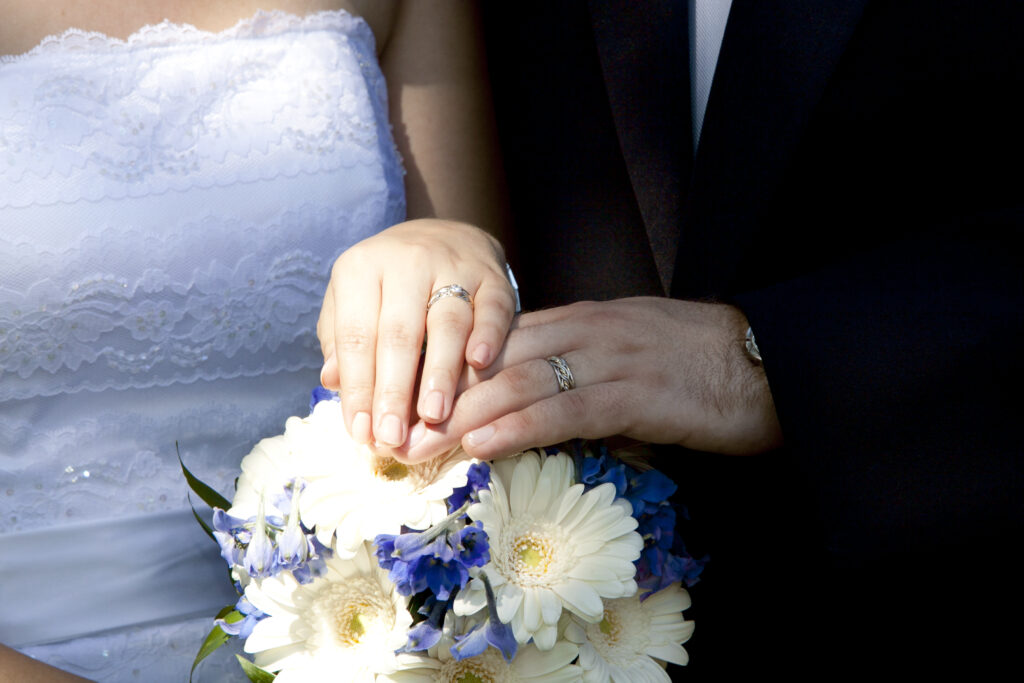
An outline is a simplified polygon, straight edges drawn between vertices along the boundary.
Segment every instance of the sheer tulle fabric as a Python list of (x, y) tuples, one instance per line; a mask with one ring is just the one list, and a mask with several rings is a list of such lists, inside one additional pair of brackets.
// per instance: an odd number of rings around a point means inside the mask
[[(188, 504), (175, 453), (175, 442), (192, 470), (227, 493), (241, 457), (259, 438), (281, 431), (286, 416), (303, 412), (321, 363), (314, 327), (330, 265), (346, 247), (404, 218), (403, 175), (387, 121), (386, 89), (376, 61), (373, 36), (364, 22), (340, 11), (298, 17), (262, 12), (216, 35), (169, 23), (143, 29), (125, 42), (75, 30), (47, 40), (26, 55), (0, 58), (0, 571), (0, 641), (30, 647), (31, 654), (102, 680), (185, 680), (191, 658), (211, 622), (190, 616), (217, 612), (220, 594), (154, 600), (148, 610), (116, 609), (100, 618), (89, 600), (77, 601), (93, 576), (73, 558), (90, 558), (88, 564), (122, 586), (108, 600), (153, 592), (186, 597), (188, 577), (141, 571), (136, 554), (148, 535), (184, 553), (205, 539), (182, 523)], [(27, 549), (42, 556), (47, 571), (26, 575), (25, 560), (8, 560)], [(46, 642), (101, 630), (106, 633), (50, 645)], [(59, 594), (61, 577), (76, 591)], [(197, 561), (196, 577), (211, 570)]]

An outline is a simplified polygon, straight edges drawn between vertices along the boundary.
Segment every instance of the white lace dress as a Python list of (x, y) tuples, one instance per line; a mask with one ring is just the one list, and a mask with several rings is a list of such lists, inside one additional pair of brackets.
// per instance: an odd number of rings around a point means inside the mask
[[(217, 609), (235, 600), (217, 549), (191, 518), (175, 451), (176, 441), (189, 468), (228, 494), (242, 457), (259, 438), (281, 432), (286, 416), (304, 412), (321, 363), (314, 325), (331, 263), (347, 246), (404, 218), (402, 172), (388, 126), (385, 85), (377, 64), (373, 35), (364, 22), (340, 11), (302, 17), (266, 12), (218, 34), (167, 23), (147, 28), (125, 41), (74, 31), (48, 40), (26, 55), (0, 58), (0, 640), (45, 661), (100, 681), (182, 681)], [(226, 656), (202, 667), (203, 680), (227, 680), (238, 664)]]

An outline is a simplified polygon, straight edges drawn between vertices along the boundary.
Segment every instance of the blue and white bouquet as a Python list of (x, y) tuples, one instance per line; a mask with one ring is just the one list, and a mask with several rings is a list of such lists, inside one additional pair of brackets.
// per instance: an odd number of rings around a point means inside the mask
[(687, 664), (684, 644), (693, 632), (693, 622), (683, 619), (691, 600), (682, 584), (693, 585), (704, 564), (687, 555), (675, 531), (676, 511), (666, 502), (676, 486), (659, 471), (634, 469), (605, 453), (533, 451), (492, 463), (474, 461), (459, 450), (426, 463), (407, 464), (352, 441), (345, 430), (339, 401), (318, 389), (309, 417), (288, 419), (284, 434), (261, 441), (244, 460), (231, 504), (185, 473), (193, 490), (214, 507), (212, 526), (203, 524), (219, 544), (240, 597), (236, 605), (223, 609), (196, 662), (231, 637), (241, 638), (252, 659), (238, 658), (253, 681), (355, 681), (399, 683), (513, 681), (669, 681), (664, 663)]

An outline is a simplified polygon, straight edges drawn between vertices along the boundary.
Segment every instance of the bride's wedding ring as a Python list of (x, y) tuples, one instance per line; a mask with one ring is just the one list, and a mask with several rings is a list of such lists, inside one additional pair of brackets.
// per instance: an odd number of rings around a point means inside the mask
[(575, 379), (566, 361), (561, 356), (550, 356), (546, 360), (553, 370), (559, 387), (559, 392), (563, 392), (571, 390), (575, 387)]
[(465, 289), (459, 285), (455, 284), (451, 284), (440, 288), (434, 291), (427, 302), (427, 312), (438, 301), (446, 297), (456, 297), (466, 302), (472, 309), (473, 305), (473, 299), (470, 293)]

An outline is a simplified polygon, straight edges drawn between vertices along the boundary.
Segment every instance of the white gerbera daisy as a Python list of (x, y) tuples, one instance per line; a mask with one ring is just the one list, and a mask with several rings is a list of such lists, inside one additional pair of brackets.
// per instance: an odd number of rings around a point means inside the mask
[[(366, 540), (372, 540), (379, 534), (398, 534), (403, 525), (415, 529), (426, 529), (448, 516), (445, 500), (455, 488), (467, 485), (466, 473), (473, 460), (460, 451), (422, 463), (406, 465), (382, 451), (355, 443), (345, 431), (340, 403), (332, 401), (318, 403), (307, 423), (311, 427), (300, 436), (309, 442), (300, 474), (305, 484), (299, 503), (301, 521), (309, 529), (315, 528), (318, 541), (329, 546), (336, 535), (336, 549), (343, 556), (352, 553)], [(316, 452), (320, 457), (308, 458), (310, 452)]]
[(241, 462), (241, 470), (231, 508), (228, 513), (236, 517), (247, 519), (257, 515), (261, 502), (267, 507), (272, 507), (275, 497), (283, 495), (287, 484), (295, 478), (296, 474), (295, 466), (298, 455), (295, 451), (291, 432), (302, 420), (293, 417), (288, 420), (284, 434), (261, 440)]
[(576, 619), (566, 630), (566, 637), (580, 646), (580, 664), (584, 670), (584, 682), (589, 683), (670, 683), (671, 679), (665, 671), (663, 661), (685, 666), (688, 662), (688, 654), (682, 646), (693, 634), (694, 622), (683, 619), (682, 611), (690, 606), (689, 594), (677, 582), (641, 601), (635, 596), (607, 601), (603, 618), (597, 623), (586, 623)]
[[(542, 458), (535, 452), (527, 452), (511, 463), (494, 463), (489, 489), (479, 491), (480, 501), (467, 510), (472, 519), (482, 521), (490, 543), (491, 561), (482, 568), (494, 589), (500, 621), (510, 624), (518, 643), (527, 643), (532, 637), (540, 650), (550, 650), (556, 643), (558, 621), (564, 607), (587, 622), (600, 622), (604, 611), (603, 599), (630, 596), (636, 592), (634, 561), (639, 557), (643, 544), (628, 501), (616, 500), (613, 484), (604, 484), (584, 493), (583, 484), (575, 484), (573, 458), (564, 454)], [(454, 610), (459, 615), (471, 615), (484, 608), (486, 602), (483, 582), (476, 576), (455, 599)]]
[(394, 651), (405, 644), (411, 620), (405, 601), (373, 559), (371, 550), (365, 543), (350, 560), (335, 557), (327, 560), (327, 573), (302, 586), (287, 571), (273, 577), (250, 582), (244, 595), (255, 607), (268, 615), (256, 625), (245, 644), (245, 651), (255, 655), (255, 663), (264, 669), (280, 672), (276, 680), (280, 683), (335, 680), (342, 671), (346, 681), (372, 683), (377, 673), (391, 673), (397, 667)]
[(378, 683), (573, 683), (583, 681), (581, 668), (572, 662), (577, 658), (578, 650), (573, 643), (562, 641), (549, 651), (541, 651), (531, 644), (521, 647), (511, 663), (506, 663), (498, 649), (489, 648), (479, 655), (459, 661), (447, 655), (446, 650), (441, 650), (438, 657), (407, 658), (404, 669), (377, 677)]

